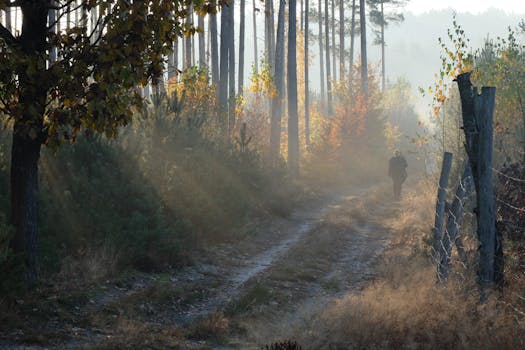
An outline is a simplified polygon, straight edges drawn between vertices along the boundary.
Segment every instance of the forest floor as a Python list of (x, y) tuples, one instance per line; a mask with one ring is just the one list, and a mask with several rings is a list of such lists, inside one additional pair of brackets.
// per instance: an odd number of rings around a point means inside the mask
[(131, 272), (118, 278), (87, 286), (48, 286), (26, 300), (18, 300), (10, 315), (0, 315), (0, 349), (259, 349), (266, 344), (285, 339), (301, 339), (300, 334), (314, 331), (316, 315), (338, 298), (349, 293), (358, 293), (374, 276), (377, 259), (389, 245), (390, 233), (383, 225), (386, 219), (396, 215), (397, 208), (390, 199), (389, 187), (385, 185), (331, 196), (307, 205), (285, 218), (262, 219), (251, 224), (242, 240), (213, 246), (204, 250), (191, 266), (169, 272), (151, 274)]

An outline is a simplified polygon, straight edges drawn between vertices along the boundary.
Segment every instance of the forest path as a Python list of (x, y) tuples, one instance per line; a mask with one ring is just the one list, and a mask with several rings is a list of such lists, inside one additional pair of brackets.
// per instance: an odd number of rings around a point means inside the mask
[(193, 265), (169, 273), (157, 274), (137, 273), (110, 281), (84, 293), (81, 299), (73, 296), (67, 318), (56, 311), (49, 318), (41, 341), (45, 344), (26, 347), (0, 342), (0, 349), (107, 349), (124, 348), (177, 349), (254, 349), (281, 339), (300, 339), (300, 333), (312, 328), (311, 319), (325, 306), (336, 298), (361, 288), (374, 276), (376, 260), (389, 243), (389, 232), (380, 224), (385, 217), (393, 214), (392, 206), (383, 200), (387, 196), (383, 186), (340, 193), (308, 204), (285, 218), (273, 218), (252, 223), (241, 241), (219, 244), (204, 250)]

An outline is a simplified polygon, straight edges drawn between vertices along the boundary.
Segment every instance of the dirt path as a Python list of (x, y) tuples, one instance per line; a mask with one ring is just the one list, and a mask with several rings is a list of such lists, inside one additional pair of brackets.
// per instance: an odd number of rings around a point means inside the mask
[(76, 315), (64, 325), (65, 331), (56, 333), (64, 340), (52, 341), (44, 346), (22, 347), (0, 343), (0, 349), (90, 349), (135, 348), (129, 343), (145, 341), (151, 335), (150, 349), (178, 348), (187, 349), (253, 349), (280, 339), (301, 339), (300, 335), (315, 326), (310, 323), (314, 315), (335, 298), (352, 291), (356, 292), (373, 277), (375, 261), (388, 244), (389, 234), (380, 224), (380, 219), (389, 213), (390, 209), (381, 204), (373, 190), (356, 192), (352, 195), (339, 195), (294, 213), (289, 217), (254, 224), (255, 230), (243, 240), (210, 248), (196, 264), (173, 273), (160, 275), (137, 274), (118, 282), (112, 281), (91, 292), (89, 298), (80, 305), (74, 305)]

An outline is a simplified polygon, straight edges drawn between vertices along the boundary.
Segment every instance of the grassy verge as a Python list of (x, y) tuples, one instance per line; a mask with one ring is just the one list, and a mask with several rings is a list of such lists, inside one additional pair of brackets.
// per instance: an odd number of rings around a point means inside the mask
[[(321, 314), (313, 331), (300, 342), (309, 345), (313, 349), (495, 349), (516, 349), (525, 347), (525, 320), (523, 311), (523, 302), (520, 298), (522, 284), (518, 282), (516, 271), (508, 267), (505, 297), (491, 296), (486, 304), (480, 304), (473, 269), (461, 271), (459, 266), (454, 266), (455, 274), (446, 285), (437, 287), (435, 283), (435, 269), (428, 256), (428, 241), (434, 213), (435, 188), (431, 182), (421, 182), (414, 191), (406, 196), (394, 214), (384, 220), (393, 233), (393, 241), (378, 267), (379, 274), (374, 282), (359, 293), (350, 294), (340, 299)], [(515, 250), (508, 250), (509, 261), (515, 259)]]

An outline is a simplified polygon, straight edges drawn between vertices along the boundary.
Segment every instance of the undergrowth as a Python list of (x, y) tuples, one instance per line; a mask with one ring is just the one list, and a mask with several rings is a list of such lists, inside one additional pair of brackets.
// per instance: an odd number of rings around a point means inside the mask
[[(454, 266), (454, 274), (445, 285), (436, 285), (435, 269), (429, 256), (428, 239), (433, 222), (435, 190), (434, 181), (424, 181), (405, 197), (401, 204), (384, 223), (393, 231), (393, 241), (378, 267), (378, 277), (360, 293), (352, 293), (338, 300), (321, 314), (312, 332), (301, 341), (313, 349), (515, 349), (525, 347), (525, 320), (523, 311), (522, 284), (516, 282), (515, 272), (508, 268), (504, 298), (494, 293), (485, 304), (480, 304), (474, 268), (466, 269), (458, 264)], [(507, 250), (511, 260), (517, 251)]]

